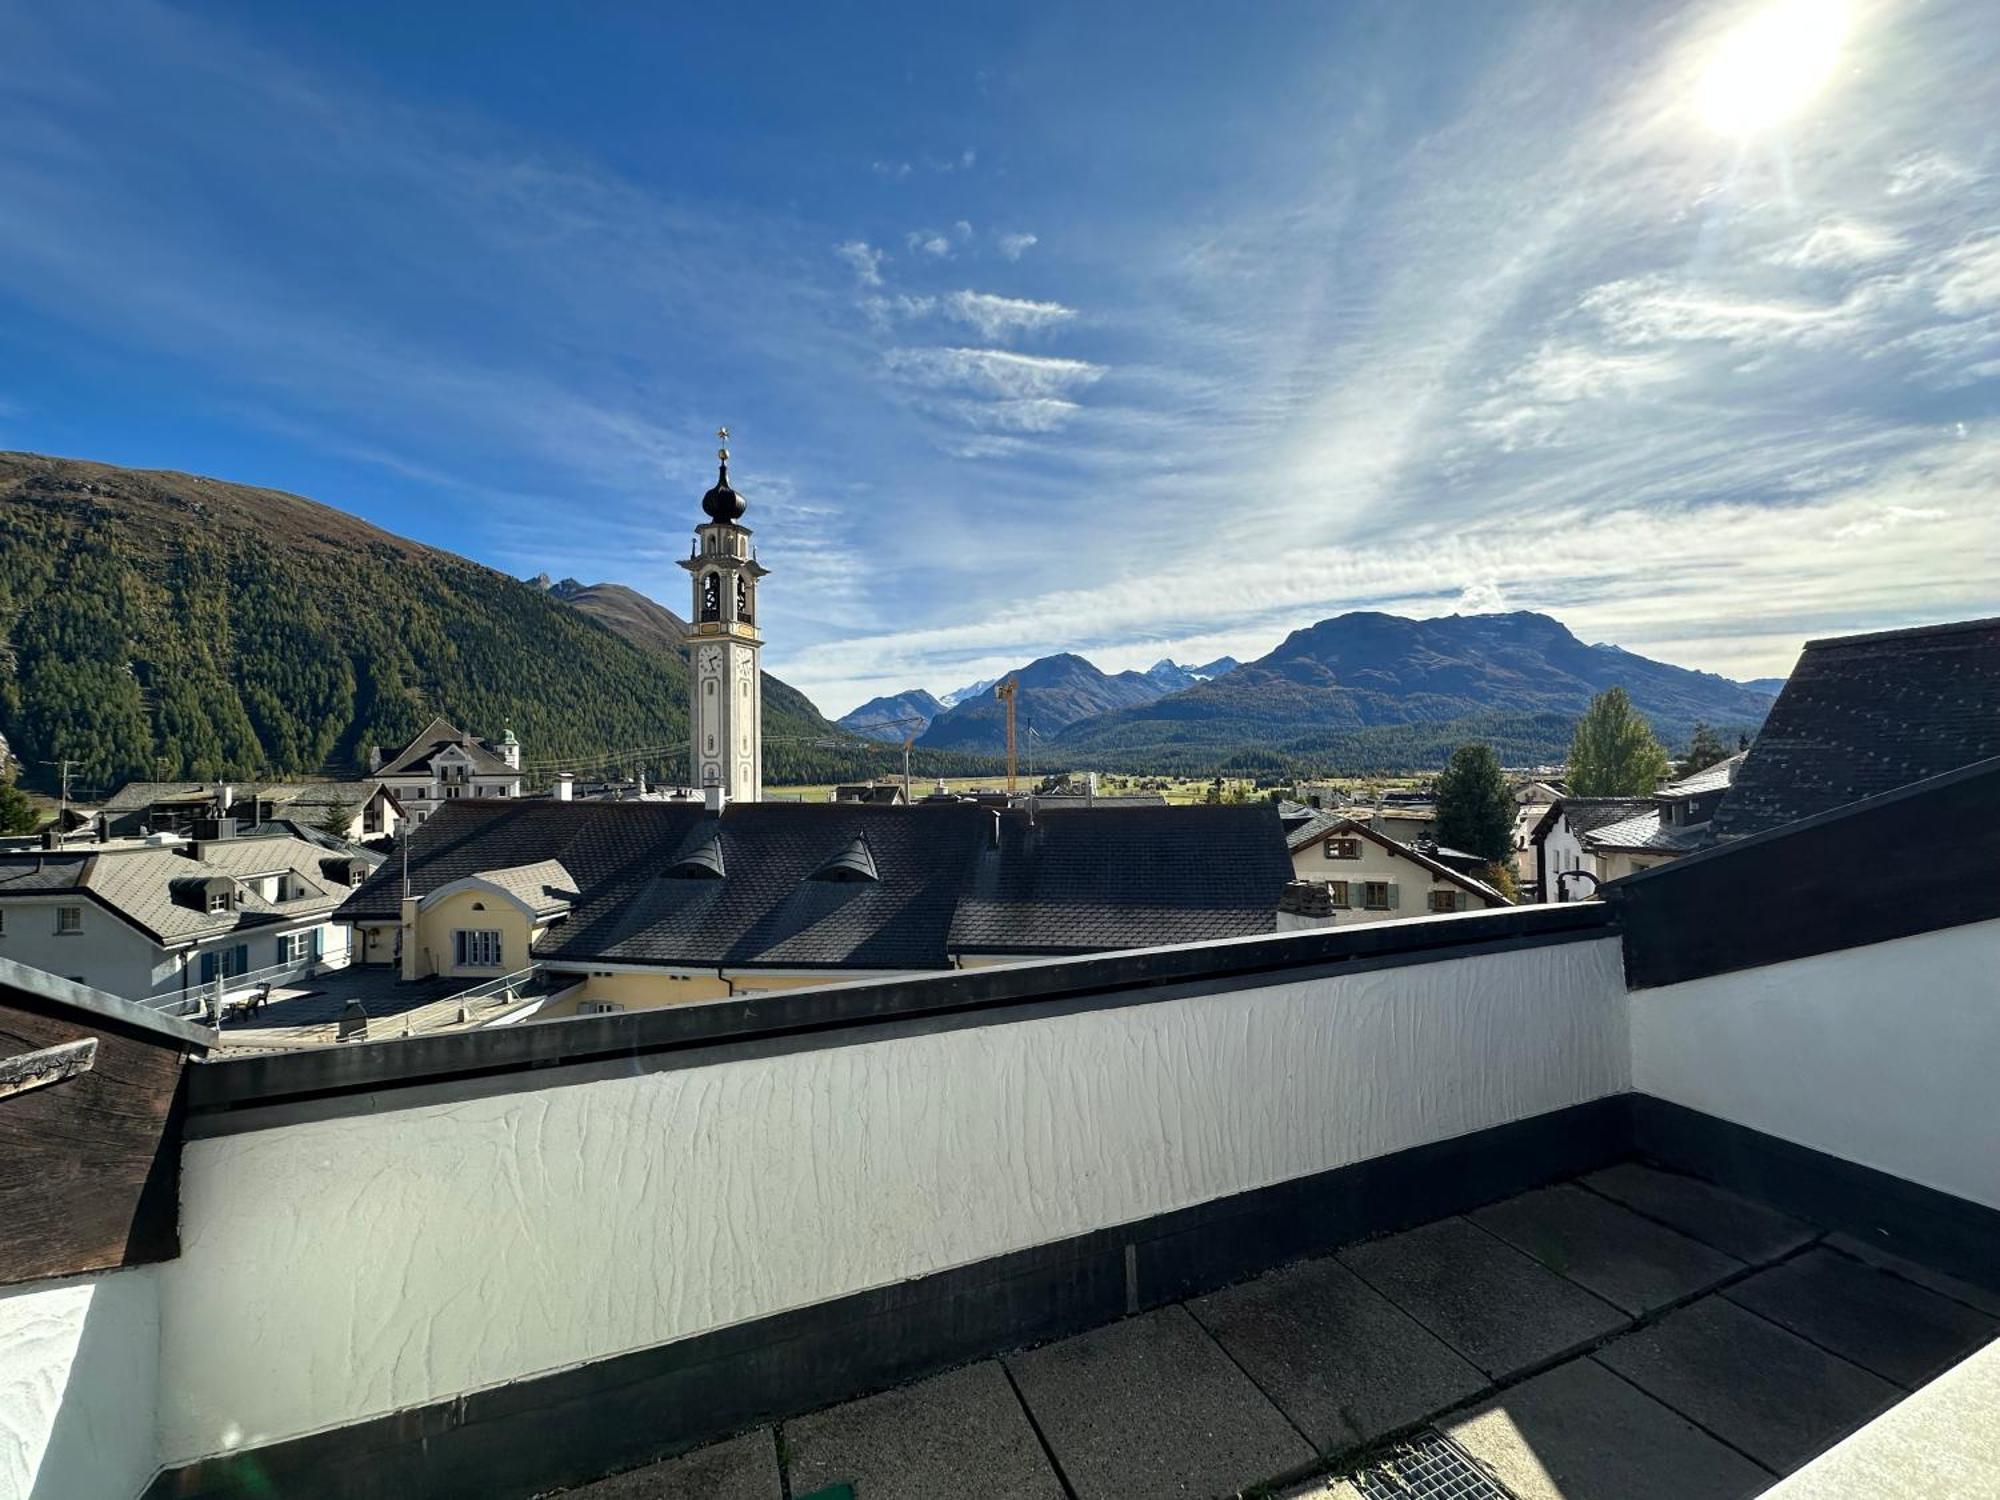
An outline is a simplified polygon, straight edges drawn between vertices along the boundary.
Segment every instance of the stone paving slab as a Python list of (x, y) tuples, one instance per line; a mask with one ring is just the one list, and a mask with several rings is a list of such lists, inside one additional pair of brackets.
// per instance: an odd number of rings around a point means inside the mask
[(1296, 1265), (1191, 1302), (1188, 1307), (1228, 1353), (1323, 1453), (1346, 1452), (1470, 1398), (1488, 1383), (1476, 1369), (1330, 1256)]
[(1884, 1378), (1911, 1389), (1946, 1370), (1995, 1336), (1998, 1319), (1833, 1251), (1819, 1247), (1752, 1276), (1725, 1293), (1733, 1301)]
[(1474, 1221), (1551, 1269), (1637, 1317), (1687, 1298), (1745, 1269), (1745, 1263), (1580, 1187), (1564, 1184), (1525, 1193), (1471, 1214)]
[(764, 1428), (707, 1446), (682, 1456), (564, 1492), (568, 1500), (782, 1500), (783, 1493), (773, 1429)]
[(1841, 1232), (1829, 1236), (1826, 1241), (1829, 1246), (1873, 1266), (1986, 1313), (2000, 1317), (2000, 1291), (1963, 1280), (1886, 1249), (1859, 1236)]
[(1580, 1180), (1587, 1186), (1712, 1247), (1750, 1263), (1766, 1263), (1810, 1241), (1818, 1232), (1814, 1227), (1759, 1202), (1687, 1176), (1628, 1162), (1588, 1174)]
[(1756, 1495), (1773, 1483), (1773, 1475), (1589, 1358), (1579, 1357), (1507, 1390), (1472, 1411), (1439, 1426), (1520, 1500), (1727, 1500)]
[(1182, 1307), (1173, 1306), (1014, 1356), (1006, 1362), (1031, 1413), (1077, 1500), (1151, 1500), (1164, 1496), (1214, 1496), (1300, 1471), (1316, 1460), (1315, 1451)]
[(1775, 1472), (1787, 1473), (1894, 1403), (1903, 1394), (1892, 1384), (1819, 1348), (1719, 1295), (1712, 1295), (1604, 1346), (1595, 1356), (1610, 1369)]
[(1450, 1218), (1338, 1252), (1341, 1262), (1482, 1370), (1497, 1379), (1587, 1345), (1624, 1325), (1627, 1319), (1614, 1308), (1463, 1218)]
[(787, 1422), (782, 1426), (792, 1495), (803, 1496), (845, 1480), (865, 1500), (930, 1500), (945, 1494), (969, 1500), (1063, 1500), (1063, 1491), (1001, 1365), (989, 1361)]

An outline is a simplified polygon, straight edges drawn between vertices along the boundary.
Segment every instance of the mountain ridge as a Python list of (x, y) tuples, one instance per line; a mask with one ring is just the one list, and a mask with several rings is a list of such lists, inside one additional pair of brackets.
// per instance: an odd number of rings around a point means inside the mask
[(1698, 718), (1722, 728), (1756, 727), (1771, 700), (1724, 678), (1651, 660), (1617, 647), (1586, 645), (1555, 618), (1530, 611), (1417, 619), (1356, 610), (1293, 631), (1271, 652), (1216, 679), (1144, 704), (1073, 722), (1057, 737), (1057, 752), (1084, 765), (1133, 764), (1152, 753), (1185, 764), (1193, 754), (1217, 760), (1260, 749), (1273, 758), (1328, 755), (1335, 741), (1425, 742), (1424, 763), (1434, 763), (1450, 732), (1412, 737), (1382, 731), (1480, 721), (1482, 728), (1543, 759), (1558, 759), (1567, 742), (1566, 725), (1604, 688), (1620, 684), (1668, 743), (1682, 742)]
[[(16, 452), (0, 452), (0, 732), (41, 780), (43, 762), (69, 760), (77, 788), (106, 790), (129, 777), (198, 779), (360, 774), (368, 744), (402, 745), (436, 713), (482, 735), (512, 724), (525, 745), (525, 763), (630, 766), (684, 776), (688, 676), (677, 652), (640, 646), (586, 611), (472, 559), (402, 537), (309, 497), (194, 475)], [(830, 754), (812, 744), (836, 731), (797, 691), (768, 678), (766, 779), (834, 780), (889, 766), (848, 751)]]

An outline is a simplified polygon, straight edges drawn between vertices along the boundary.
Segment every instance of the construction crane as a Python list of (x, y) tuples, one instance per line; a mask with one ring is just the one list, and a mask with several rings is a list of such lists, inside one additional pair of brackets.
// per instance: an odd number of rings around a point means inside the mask
[(1016, 699), (1018, 690), (1018, 677), (1009, 677), (995, 686), (995, 696), (1005, 704), (1006, 722), (1007, 789), (1010, 799), (1017, 793)]

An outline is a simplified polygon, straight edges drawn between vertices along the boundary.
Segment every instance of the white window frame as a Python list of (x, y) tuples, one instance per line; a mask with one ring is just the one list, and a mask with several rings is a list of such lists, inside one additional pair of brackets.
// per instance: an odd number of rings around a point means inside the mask
[(81, 905), (58, 905), (55, 909), (55, 935), (80, 935), (83, 930), (83, 910)]
[(456, 967), (487, 969), (501, 969), (504, 965), (504, 941), (502, 932), (497, 929), (455, 929), (454, 934), (454, 963)]
[(231, 907), (230, 892), (226, 890), (208, 892), (206, 905), (207, 911), (210, 915), (226, 913)]

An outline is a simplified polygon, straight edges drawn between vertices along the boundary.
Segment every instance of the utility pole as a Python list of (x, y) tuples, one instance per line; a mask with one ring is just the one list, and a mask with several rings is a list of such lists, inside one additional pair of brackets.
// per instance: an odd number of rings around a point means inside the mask
[(71, 769), (75, 762), (72, 758), (65, 757), (59, 761), (44, 761), (40, 764), (60, 768), (60, 778), (61, 786), (59, 816), (56, 824), (56, 828), (59, 839), (66, 835), (67, 813), (68, 809)]

